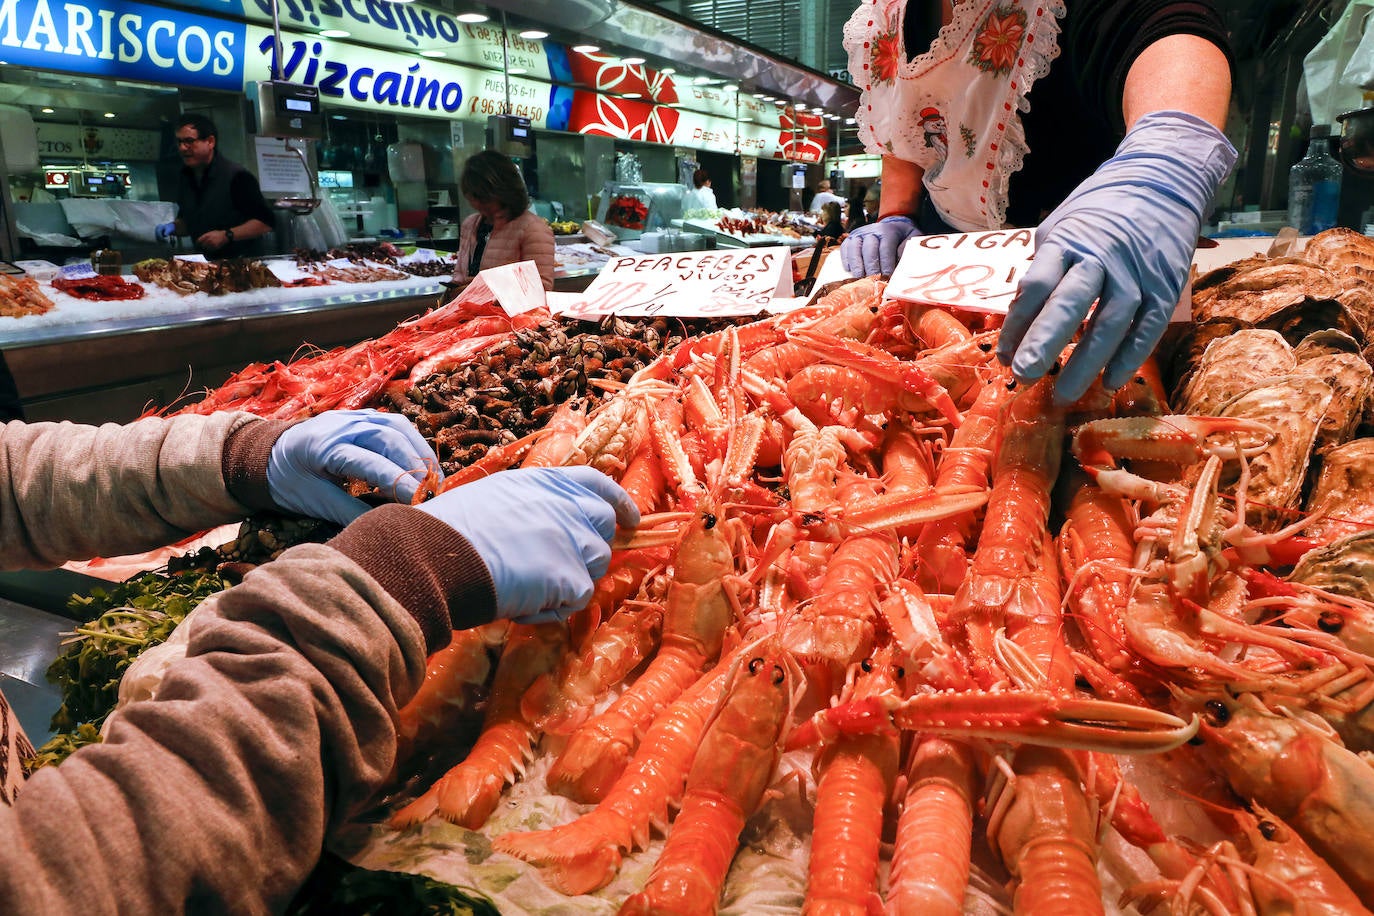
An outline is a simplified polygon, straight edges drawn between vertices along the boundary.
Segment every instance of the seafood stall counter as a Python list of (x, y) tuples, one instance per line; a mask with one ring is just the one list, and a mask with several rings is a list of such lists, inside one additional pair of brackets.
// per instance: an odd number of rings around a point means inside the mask
[[(212, 279), (161, 275), (140, 264), (147, 279), (141, 283), (133, 275), (82, 277), (76, 289), (63, 290), (63, 278), (10, 280), (0, 294), (0, 348), (15, 379), (28, 420), (65, 419), (88, 422), (128, 421), (150, 406), (166, 405), (181, 395), (221, 383), (228, 374), (248, 362), (289, 358), (298, 351), (350, 343), (385, 330), (435, 305), (451, 266), (435, 257), (425, 275), (382, 264), (340, 266), (342, 259), (308, 269), (287, 257), (259, 262), (256, 282), (249, 276), (216, 288)], [(187, 261), (186, 272), (209, 269), (204, 262)], [(35, 301), (32, 310), (22, 307), (26, 298)]]

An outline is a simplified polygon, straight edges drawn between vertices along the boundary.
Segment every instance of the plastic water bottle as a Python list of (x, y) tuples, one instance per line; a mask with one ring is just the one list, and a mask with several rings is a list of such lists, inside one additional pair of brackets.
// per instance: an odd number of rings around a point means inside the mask
[(1305, 156), (1290, 169), (1288, 222), (1303, 235), (1311, 235), (1336, 226), (1339, 203), (1342, 166), (1330, 153), (1328, 139), (1332, 133), (1329, 125), (1317, 124), (1312, 127), (1309, 145)]

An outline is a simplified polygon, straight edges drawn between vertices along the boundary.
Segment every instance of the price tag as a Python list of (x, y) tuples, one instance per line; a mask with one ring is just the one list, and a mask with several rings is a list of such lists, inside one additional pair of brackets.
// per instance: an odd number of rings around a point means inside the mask
[[(885, 294), (889, 298), (954, 308), (1005, 314), (1035, 253), (1034, 229), (1009, 229), (976, 233), (918, 236), (907, 242)], [(1191, 282), (1186, 282), (1170, 318), (1171, 323), (1191, 321)]]
[(723, 250), (611, 258), (574, 307), (563, 306), (561, 314), (577, 318), (596, 318), (606, 315), (704, 317), (752, 315), (767, 310), (774, 297), (791, 296), (791, 259), (789, 249), (780, 247)]
[(546, 293), (536, 265), (532, 260), (508, 264), (480, 271), (455, 300), (453, 304), (473, 303), (486, 304), (496, 301), (506, 313), (511, 316), (546, 306)]
[(1029, 228), (960, 234), (917, 236), (908, 241), (886, 291), (886, 297), (927, 304), (989, 312), (1005, 313), (1034, 254), (1034, 231)]

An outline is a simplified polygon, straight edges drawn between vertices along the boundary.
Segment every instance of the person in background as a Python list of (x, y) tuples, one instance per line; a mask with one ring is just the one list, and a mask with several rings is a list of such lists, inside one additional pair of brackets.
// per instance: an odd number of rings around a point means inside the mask
[(830, 201), (823, 206), (821, 213), (823, 224), (816, 236), (829, 239), (835, 242), (839, 241), (845, 232), (841, 217), (841, 206), (837, 203)]
[(868, 223), (868, 215), (865, 208), (865, 201), (867, 190), (860, 186), (855, 188), (847, 204), (847, 219), (845, 227), (846, 232), (851, 232)]
[(213, 260), (241, 257), (256, 257), (264, 254), (262, 236), (273, 230), (274, 214), (263, 197), (256, 177), (247, 169), (218, 152), (216, 127), (209, 117), (190, 112), (181, 116), (175, 129), (178, 153), (183, 163), (177, 197), (177, 218), (156, 228), (156, 237), (190, 236), (198, 252)]
[(461, 223), (457, 262), (452, 283), (461, 286), (471, 281), (480, 270), (527, 260), (534, 261), (545, 289), (553, 289), (555, 258), (555, 241), (550, 225), (529, 209), (530, 198), (522, 176), (510, 158), (494, 150), (483, 150), (468, 159), (460, 175), (459, 188), (469, 206), (476, 211)]
[(829, 180), (823, 179), (817, 184), (817, 190), (810, 203), (810, 212), (820, 214), (824, 205), (829, 202), (834, 202), (843, 207), (845, 203), (844, 198), (831, 191), (831, 184)]
[(169, 663), (153, 698), (129, 703), (108, 716), (102, 743), (82, 748), (59, 766), (40, 768), (0, 810), (0, 879), (6, 912), (73, 913), (102, 909), (131, 913), (283, 912), (320, 858), (327, 833), (369, 803), (395, 763), (397, 712), (423, 681), (427, 656), (447, 644), (452, 631), (502, 618), (529, 624), (560, 620), (589, 601), (595, 580), (607, 571), (615, 527), (634, 528), (640, 519), (631, 498), (611, 479), (589, 467), (510, 470), (455, 488), (417, 507), (399, 504), (335, 514), (325, 474), (359, 475), (407, 500), (419, 468), (434, 457), (408, 421), (393, 415), (325, 415), (291, 426), (235, 413), (141, 420), (124, 427), (10, 423), (0, 431), (0, 565), (13, 570), (158, 543), (266, 504), (352, 522), (329, 543), (297, 545), (198, 607), (185, 621), (186, 655)]
[(683, 209), (684, 213), (693, 210), (704, 209), (713, 210), (718, 208), (710, 176), (704, 168), (697, 168), (693, 174), (693, 188), (684, 194)]
[[(1055, 398), (1067, 403), (1077, 399), (1100, 373), (1108, 390), (1126, 382), (1159, 341), (1179, 296), (1211, 198), (1236, 160), (1236, 151), (1222, 132), (1230, 103), (1231, 61), (1225, 26), (1210, 0), (1080, 0), (1064, 5), (1012, 2), (991, 7), (912, 0), (887, 7), (865, 0), (854, 14), (846, 41), (852, 72), (872, 74), (858, 106), (859, 134), (867, 150), (883, 156), (879, 220), (852, 233), (841, 250), (846, 268), (855, 275), (892, 273), (901, 245), (913, 235), (1036, 226), (1036, 256), (1023, 278), (1000, 335), (997, 354), (1021, 381), (1037, 380), (1051, 368), (1097, 302), (1080, 342), (1056, 379)], [(935, 35), (930, 52), (918, 54)]]

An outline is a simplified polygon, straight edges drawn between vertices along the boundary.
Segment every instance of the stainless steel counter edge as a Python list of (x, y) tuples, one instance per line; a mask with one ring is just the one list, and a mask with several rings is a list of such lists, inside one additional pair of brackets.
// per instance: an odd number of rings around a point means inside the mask
[(0, 331), (0, 348), (4, 350), (90, 340), (134, 333), (153, 332), (179, 327), (233, 320), (335, 310), (407, 298), (438, 297), (442, 288), (437, 280), (428, 284), (364, 292), (235, 304), (231, 293), (211, 307), (156, 315), (58, 325), (26, 331)]

